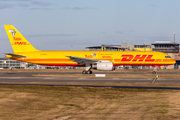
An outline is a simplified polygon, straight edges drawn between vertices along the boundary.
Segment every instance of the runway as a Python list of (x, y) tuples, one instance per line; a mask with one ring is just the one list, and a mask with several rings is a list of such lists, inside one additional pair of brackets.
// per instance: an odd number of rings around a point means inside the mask
[[(12, 77), (13, 75), (16, 76), (32, 76), (32, 74), (82, 74), (82, 72), (61, 72), (63, 71), (59, 72), (15, 72), (11, 71), (13, 72), (0, 72), (0, 76), (5, 76), (7, 75), (8, 77), (8, 74), (11, 74)], [(136, 72), (138, 71), (134, 72), (111, 72), (113, 71), (107, 72), (101, 72), (95, 71), (97, 72), (93, 72), (93, 74), (152, 74), (152, 72)], [(180, 74), (180, 72), (173, 72), (167, 71), (169, 72), (157, 72), (157, 74)]]
[[(151, 83), (153, 80), (153, 78), (98, 78), (92, 77), (94, 78), (88, 77), (90, 78), (80, 77), (0, 77), (0, 83)], [(180, 79), (176, 78), (171, 79), (163, 78), (158, 78), (155, 83), (180, 83)]]
[[(153, 78), (110, 78), (106, 77), (102, 78), (92, 77), (83, 77), (83, 74), (82, 77), (36, 77), (31, 75), (34, 74), (39, 74), (39, 72), (0, 72), (0, 83), (150, 83), (155, 79)], [(180, 78), (159, 78), (154, 82), (157, 83), (180, 83)], [(44, 74), (49, 74), (45, 72), (44, 72)], [(61, 71), (59, 74), (63, 74)], [(54, 73), (49, 73), (52, 74)]]

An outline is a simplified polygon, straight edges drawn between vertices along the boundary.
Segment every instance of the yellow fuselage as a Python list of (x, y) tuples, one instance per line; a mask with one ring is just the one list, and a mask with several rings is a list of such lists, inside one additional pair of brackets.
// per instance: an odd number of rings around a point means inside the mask
[(175, 60), (171, 58), (166, 58), (167, 54), (161, 52), (149, 51), (104, 51), (36, 51), (34, 52), (23, 52), (13, 53), (16, 54), (26, 56), (26, 58), (20, 58), (14, 57), (10, 55), (6, 55), (6, 57), (17, 60), (25, 62), (27, 62), (42, 65), (61, 66), (85, 66), (83, 65), (79, 65), (78, 63), (74, 62), (68, 57), (66, 56), (72, 56), (84, 58), (100, 60), (113, 62), (114, 67), (115, 66), (120, 65), (170, 65), (175, 64)]

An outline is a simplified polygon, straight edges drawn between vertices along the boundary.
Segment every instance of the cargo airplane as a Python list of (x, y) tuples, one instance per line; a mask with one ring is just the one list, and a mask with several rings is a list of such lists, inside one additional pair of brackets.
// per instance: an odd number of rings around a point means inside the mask
[(151, 65), (149, 66), (170, 65), (175, 64), (175, 60), (171, 58), (168, 54), (160, 52), (152, 51), (43, 51), (35, 49), (16, 28), (12, 25), (4, 25), (6, 31), (10, 41), (10, 43), (13, 49), (14, 53), (5, 53), (7, 58), (30, 63), (41, 65), (54, 66), (74, 66), (85, 67), (85, 70), (82, 71), (83, 74), (92, 74), (92, 73), (91, 69), (102, 70), (114, 70), (115, 66), (124, 65)]

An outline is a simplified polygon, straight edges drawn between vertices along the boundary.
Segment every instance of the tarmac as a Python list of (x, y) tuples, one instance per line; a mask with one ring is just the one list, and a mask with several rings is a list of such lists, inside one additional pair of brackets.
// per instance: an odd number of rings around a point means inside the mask
[[(83, 77), (83, 74), (82, 75), (82, 77), (51, 77), (31, 76), (34, 74), (81, 74), (80, 72), (42, 72), (41, 73), (37, 72), (0, 72), (0, 83), (153, 83), (151, 82), (158, 83), (180, 83), (180, 78), (157, 78), (155, 81), (154, 78), (112, 78), (102, 77), (104, 78), (98, 77)], [(134, 74), (153, 74), (150, 72), (112, 72), (108, 74)], [(167, 73), (161, 72), (157, 74), (172, 74), (172, 72), (165, 72)], [(102, 72), (101, 73), (102, 75)], [(106, 75), (106, 72), (105, 73)]]

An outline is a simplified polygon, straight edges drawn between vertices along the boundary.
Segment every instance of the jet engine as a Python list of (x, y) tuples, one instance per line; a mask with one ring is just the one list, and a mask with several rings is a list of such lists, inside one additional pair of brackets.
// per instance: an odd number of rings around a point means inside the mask
[(115, 69), (112, 62), (106, 61), (100, 61), (100, 62), (92, 64), (92, 69), (101, 70), (110, 71), (111, 70), (115, 70)]

